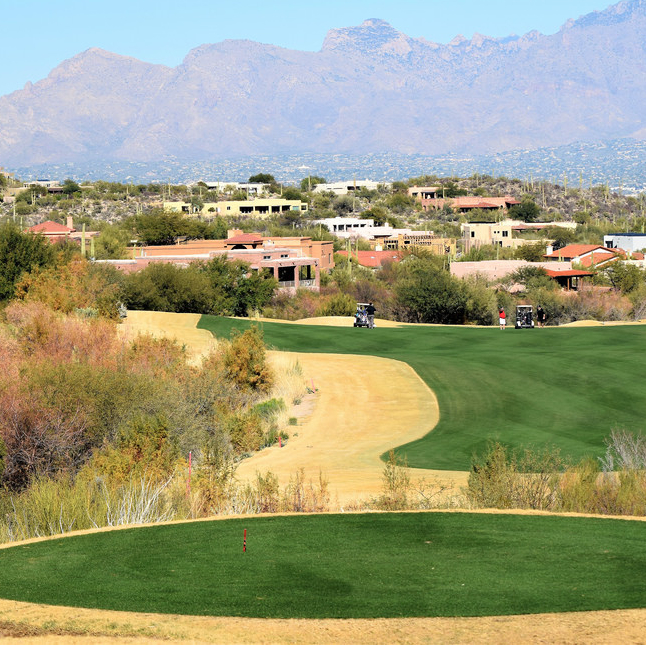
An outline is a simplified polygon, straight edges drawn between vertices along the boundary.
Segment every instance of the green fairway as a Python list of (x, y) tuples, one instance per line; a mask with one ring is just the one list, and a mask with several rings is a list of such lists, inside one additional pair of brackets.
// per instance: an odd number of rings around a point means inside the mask
[[(430, 427), (420, 427), (421, 439), (398, 448), (398, 453), (406, 458), (411, 467), (468, 470), (473, 452), (481, 452), (490, 438), (512, 446), (534, 446), (555, 445), (567, 456), (577, 460), (586, 455), (598, 456), (604, 453), (604, 440), (614, 428), (641, 433), (646, 415), (646, 391), (640, 377), (643, 361), (641, 351), (646, 344), (646, 326), (624, 326), (523, 330), (487, 328), (408, 326), (400, 328), (378, 328), (374, 330), (275, 323), (261, 323), (266, 342), (273, 348), (288, 351), (338, 353), (382, 356), (408, 362), (436, 394), (440, 408), (440, 422), (432, 432)], [(232, 329), (245, 329), (253, 322), (203, 315), (199, 327), (226, 338)]]
[[(361, 618), (431, 616), (475, 616), (644, 607), (646, 603), (646, 524), (641, 522), (562, 517), (441, 513), (401, 513), (251, 518), (148, 527), (65, 538), (0, 550), (0, 597), (37, 603), (131, 611), (201, 615), (300, 618)], [(242, 552), (243, 529), (248, 529), (246, 554)]]

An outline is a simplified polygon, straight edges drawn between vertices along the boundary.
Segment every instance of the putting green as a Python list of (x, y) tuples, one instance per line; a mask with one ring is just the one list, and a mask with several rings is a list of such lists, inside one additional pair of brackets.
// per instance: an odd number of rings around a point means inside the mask
[[(447, 470), (468, 470), (473, 453), (482, 452), (488, 440), (498, 440), (513, 447), (554, 445), (575, 461), (586, 455), (599, 456), (604, 452), (604, 440), (614, 428), (640, 433), (646, 413), (646, 392), (637, 376), (642, 368), (641, 347), (646, 346), (646, 325), (603, 327), (557, 328), (526, 330), (434, 326), (362, 329), (260, 322), (265, 340), (273, 348), (286, 351), (373, 355), (407, 362), (437, 395), (441, 419), (435, 428), (430, 422), (419, 428), (423, 438), (400, 447), (398, 451), (412, 467)], [(244, 320), (203, 316), (197, 326), (225, 338), (234, 328), (243, 329), (254, 323)]]
[[(36, 603), (144, 612), (202, 615), (289, 618), (354, 618), (499, 615), (643, 607), (646, 597), (646, 523), (634, 521), (546, 516), (428, 513), (411, 513), (280, 516), (165, 525), (83, 535), (0, 549), (0, 597)], [(247, 529), (247, 553), (243, 553), (243, 530)]]

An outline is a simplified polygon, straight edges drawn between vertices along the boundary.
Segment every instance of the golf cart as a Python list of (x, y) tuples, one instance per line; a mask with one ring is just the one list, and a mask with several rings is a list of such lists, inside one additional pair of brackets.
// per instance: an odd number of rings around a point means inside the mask
[(355, 312), (353, 327), (363, 327), (368, 328), (369, 326), (368, 317), (366, 312), (366, 308), (369, 303), (357, 303), (356, 306), (356, 314)]
[(534, 328), (533, 309), (531, 305), (517, 305), (516, 310), (516, 318), (515, 329), (527, 329)]

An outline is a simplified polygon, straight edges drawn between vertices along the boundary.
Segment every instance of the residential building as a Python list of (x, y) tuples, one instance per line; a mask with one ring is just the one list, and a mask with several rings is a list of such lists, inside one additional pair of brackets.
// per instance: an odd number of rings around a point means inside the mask
[(441, 187), (434, 186), (430, 186), (422, 187), (414, 186), (408, 188), (408, 195), (413, 198), (419, 201), (426, 200), (437, 199), (440, 195), (442, 191)]
[(73, 224), (73, 218), (68, 216), (65, 225), (49, 220), (25, 229), (29, 232), (42, 235), (47, 238), (50, 242), (54, 243), (63, 240), (68, 239), (80, 242), (86, 239), (88, 240), (99, 235), (99, 231), (77, 231)]
[(307, 203), (296, 200), (288, 200), (277, 198), (268, 198), (266, 199), (238, 200), (211, 202), (204, 203), (202, 208), (187, 202), (164, 202), (162, 208), (166, 211), (182, 213), (189, 216), (195, 216), (199, 215), (204, 217), (227, 216), (249, 216), (261, 219), (267, 218), (273, 215), (277, 215), (295, 211), (300, 213), (309, 211)]
[(572, 244), (549, 253), (544, 256), (548, 261), (569, 261), (573, 264), (578, 264), (584, 267), (597, 267), (606, 265), (613, 261), (620, 260), (625, 258), (625, 252), (620, 249), (611, 249), (600, 245), (586, 244)]
[(632, 256), (632, 253), (646, 249), (646, 233), (612, 233), (614, 234), (604, 235), (604, 247), (611, 249), (622, 249)]
[(405, 233), (398, 233), (380, 241), (375, 245), (375, 249), (392, 250), (400, 250), (418, 248), (424, 248), (429, 250), (436, 255), (446, 255), (455, 256), (457, 251), (456, 239), (452, 238), (446, 238), (434, 235), (432, 231), (409, 231)]
[(207, 261), (219, 255), (225, 255), (230, 260), (241, 260), (249, 263), (253, 271), (270, 271), (278, 281), (280, 290), (293, 292), (300, 287), (318, 291), (320, 287), (320, 269), (328, 270), (334, 267), (333, 252), (333, 241), (315, 241), (308, 237), (268, 238), (254, 233), (245, 233), (233, 228), (226, 240), (190, 240), (171, 245), (134, 247), (130, 248), (131, 258), (106, 262), (126, 272), (132, 272), (140, 270), (153, 262), (162, 262), (185, 266), (194, 261)]
[[(490, 282), (501, 280), (524, 267), (542, 267), (548, 276), (556, 281), (563, 288), (567, 290), (575, 290), (579, 288), (581, 280), (594, 275), (589, 271), (573, 269), (571, 261), (531, 262), (523, 260), (490, 260), (474, 262), (452, 262), (450, 269), (452, 275), (461, 278), (476, 276), (481, 276)], [(511, 291), (522, 291), (522, 285), (511, 285)]]
[(331, 192), (337, 195), (346, 195), (363, 188), (367, 190), (376, 190), (381, 186), (390, 188), (392, 184), (390, 183), (367, 180), (357, 180), (317, 184), (312, 191), (318, 193), (327, 192)]
[[(402, 258), (402, 253), (395, 251), (382, 251), (372, 250), (370, 251), (351, 251), (350, 253), (351, 257), (355, 258), (361, 266), (372, 268), (380, 268), (384, 263), (391, 262), (400, 262)], [(346, 257), (348, 256), (348, 251), (338, 251), (339, 255)]]
[(211, 190), (216, 190), (218, 193), (223, 192), (228, 192), (245, 191), (250, 196), (259, 196), (269, 188), (269, 184), (252, 182), (218, 181), (213, 182), (207, 181), (203, 181), (207, 188)]
[(462, 196), (453, 198), (423, 198), (419, 199), (422, 205), (424, 211), (443, 209), (445, 205), (449, 207), (458, 214), (466, 214), (474, 210), (494, 211), (499, 212), (501, 216), (505, 215), (509, 208), (521, 203), (508, 195), (502, 198), (496, 197)]

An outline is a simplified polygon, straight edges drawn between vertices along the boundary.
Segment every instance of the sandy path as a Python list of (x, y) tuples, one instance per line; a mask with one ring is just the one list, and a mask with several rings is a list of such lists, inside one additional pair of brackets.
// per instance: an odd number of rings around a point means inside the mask
[[(421, 437), (434, 427), (439, 419), (439, 410), (435, 395), (406, 363), (374, 357), (322, 354), (280, 353), (299, 361), (307, 384), (314, 383), (317, 392), (312, 410), (299, 420), (299, 425), (286, 428), (291, 438), (283, 447), (271, 447), (243, 461), (237, 471), (239, 481), (253, 480), (258, 472), (272, 471), (283, 487), (299, 469), (303, 468), (307, 479), (317, 482), (320, 472), (329, 483), (331, 508), (338, 508), (379, 495), (382, 489), (384, 464), (378, 457), (391, 448)], [(175, 338), (186, 346), (196, 359), (216, 344), (209, 331), (196, 329), (200, 315), (131, 311), (123, 326), (123, 333), (130, 337), (143, 333)], [(466, 473), (410, 469), (411, 479), (437, 482), (456, 487), (466, 484)], [(351, 318), (333, 317), (329, 319), (307, 319), (332, 324), (346, 324)], [(293, 414), (302, 414), (297, 407)], [(369, 333), (366, 329), (357, 333)], [(278, 352), (270, 352), (270, 358)]]
[[(391, 448), (422, 436), (432, 429), (439, 419), (439, 411), (435, 395), (407, 364), (383, 358), (325, 354), (292, 354), (302, 367), (308, 383), (314, 382), (317, 392), (313, 413), (299, 420), (299, 426), (287, 427), (291, 439), (281, 448), (275, 445), (243, 461), (237, 472), (238, 478), (244, 480), (254, 479), (256, 473), (270, 471), (277, 475), (282, 485), (300, 468), (304, 468), (306, 476), (316, 481), (320, 471), (329, 482), (332, 509), (375, 496), (382, 491), (384, 465), (379, 456)], [(466, 484), (466, 474), (408, 469), (412, 479), (435, 480), (440, 474), (443, 481)]]

